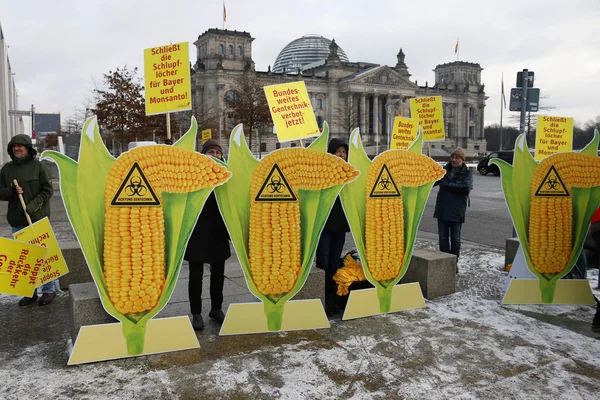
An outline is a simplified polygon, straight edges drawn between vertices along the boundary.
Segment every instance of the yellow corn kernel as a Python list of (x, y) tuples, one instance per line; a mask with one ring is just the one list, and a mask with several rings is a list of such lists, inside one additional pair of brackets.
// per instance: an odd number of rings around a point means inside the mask
[[(156, 305), (164, 287), (165, 277), (165, 249), (164, 218), (162, 202), (162, 192), (185, 193), (215, 186), (227, 180), (231, 174), (226, 168), (204, 155), (169, 146), (160, 145), (139, 147), (125, 153), (115, 161), (109, 173), (105, 188), (105, 218), (103, 264), (105, 282), (110, 300), (118, 311), (124, 314), (133, 314), (153, 309)], [(113, 207), (110, 203), (135, 162), (137, 162), (162, 205), (156, 206)], [(220, 173), (220, 178), (207, 176), (201, 172), (209, 170)], [(185, 167), (190, 171), (193, 179), (188, 178), (186, 174), (173, 173)]]
[[(572, 187), (585, 188), (600, 186), (600, 158), (575, 152), (556, 154), (546, 158), (535, 169), (530, 188), (531, 200), (528, 233), (529, 251), (534, 268), (539, 272), (545, 274), (555, 274), (563, 271), (572, 255), (572, 226), (573, 220)], [(556, 186), (558, 192), (566, 192), (568, 196), (544, 196), (536, 195), (540, 186), (544, 187), (546, 176), (553, 166), (564, 187), (558, 181), (549, 183)]]
[[(301, 247), (300, 208), (298, 198), (298, 190), (320, 190), (346, 183), (358, 175), (358, 170), (338, 157), (308, 149), (290, 148), (278, 150), (268, 155), (258, 163), (252, 175), (250, 188), (249, 255), (250, 269), (253, 281), (259, 291), (267, 296), (288, 293), (296, 283), (301, 267)], [(272, 170), (274, 165), (278, 166), (297, 200), (295, 201), (254, 201)], [(273, 281), (270, 277), (277, 277)]]
[[(380, 282), (396, 278), (404, 260), (404, 211), (402, 193), (402, 186), (416, 187), (438, 180), (445, 174), (444, 169), (430, 158), (424, 155), (403, 150), (390, 150), (375, 158), (369, 169), (366, 181), (366, 208), (365, 241), (367, 264), (370, 272), (374, 279)], [(400, 197), (371, 197), (371, 192), (384, 165), (386, 166), (400, 194)]]

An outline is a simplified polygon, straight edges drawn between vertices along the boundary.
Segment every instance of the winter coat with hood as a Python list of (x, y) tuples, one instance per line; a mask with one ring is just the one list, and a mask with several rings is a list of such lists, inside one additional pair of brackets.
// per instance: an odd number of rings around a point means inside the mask
[(454, 222), (459, 222), (464, 223), (468, 199), (469, 194), (473, 187), (473, 178), (472, 173), (464, 163), (451, 176), (452, 166), (449, 162), (444, 168), (447, 174), (434, 184), (439, 185), (439, 189), (435, 206), (434, 218)]
[[(7, 221), (12, 227), (27, 227), (28, 223), (13, 182), (15, 178), (23, 190), (23, 197), (27, 211), (33, 222), (50, 216), (49, 200), (53, 194), (53, 188), (50, 176), (46, 168), (36, 157), (37, 153), (32, 144), (31, 138), (23, 133), (13, 137), (8, 144), (7, 150), (12, 160), (5, 164), (0, 171), (0, 200), (8, 201)], [(12, 148), (14, 144), (24, 145), (28, 149), (28, 154), (24, 159), (19, 159), (14, 156)]]
[[(184, 257), (185, 261), (200, 262), (210, 264), (216, 262), (227, 260), (231, 255), (228, 231), (219, 210), (214, 191), (209, 196), (206, 201), (194, 228), (188, 243)], [(205, 155), (210, 148), (217, 148), (222, 154), (222, 149), (216, 140), (212, 139), (205, 143), (201, 151)]]
[[(340, 197), (338, 196), (335, 201), (325, 225), (325, 229), (334, 232), (350, 232), (350, 228), (347, 221), (344, 211), (341, 204)], [(336, 138), (332, 138), (329, 143), (327, 150), (329, 154), (335, 154), (336, 150), (341, 146), (345, 147), (347, 154), (348, 152), (348, 145), (342, 139)]]

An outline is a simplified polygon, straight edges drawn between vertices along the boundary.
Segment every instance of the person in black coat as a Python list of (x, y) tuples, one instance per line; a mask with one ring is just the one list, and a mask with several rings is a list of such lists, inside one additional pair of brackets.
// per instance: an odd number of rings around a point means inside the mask
[(456, 148), (451, 154), (449, 163), (444, 168), (447, 174), (434, 184), (439, 186), (434, 214), (434, 218), (437, 218), (438, 222), (439, 245), (440, 251), (453, 254), (457, 256), (457, 260), (460, 255), (461, 229), (464, 222), (469, 193), (473, 187), (473, 177), (471, 172), (464, 163), (466, 156), (463, 148)]
[[(202, 288), (204, 268), (205, 263), (209, 264), (211, 269), (210, 285), (211, 310), (208, 316), (221, 324), (224, 320), (225, 316), (221, 309), (223, 300), (224, 272), (225, 261), (231, 256), (228, 231), (218, 208), (214, 190), (207, 199), (195, 226), (186, 248), (184, 259), (188, 261), (190, 273), (188, 287), (189, 298), (192, 316), (192, 325), (195, 330), (202, 330), (204, 326), (202, 315)], [(203, 145), (201, 153), (222, 160), (222, 149), (217, 140), (210, 139)]]
[[(341, 255), (345, 241), (346, 232), (350, 232), (350, 228), (343, 210), (339, 196), (338, 196), (335, 201), (320, 237), (316, 252), (316, 266), (321, 269), (325, 270), (325, 312), (330, 316), (337, 314), (341, 311), (336, 294), (337, 286), (333, 278), (339, 267)], [(348, 146), (342, 139), (334, 138), (329, 142), (327, 151), (347, 161)]]

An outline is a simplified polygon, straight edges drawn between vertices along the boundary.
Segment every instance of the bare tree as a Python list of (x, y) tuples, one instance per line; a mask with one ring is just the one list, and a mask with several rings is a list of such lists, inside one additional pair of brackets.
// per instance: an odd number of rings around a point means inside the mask
[(226, 99), (226, 105), (228, 116), (238, 123), (243, 123), (245, 134), (249, 135), (249, 144), (251, 150), (252, 148), (252, 134), (253, 130), (271, 122), (271, 117), (266, 97), (261, 83), (247, 71), (235, 81), (234, 95)]
[[(89, 110), (97, 115), (100, 126), (104, 128), (102, 133), (105, 139), (119, 138), (121, 151), (125, 150), (125, 142), (143, 139), (155, 139), (159, 137), (166, 137), (166, 119), (165, 115), (146, 116), (145, 109), (144, 88), (137, 74), (137, 67), (130, 71), (126, 66), (103, 75), (103, 88), (94, 88), (94, 106)], [(178, 130), (177, 119), (172, 119), (171, 128), (174, 132)]]
[(351, 131), (355, 128), (359, 126), (358, 116), (358, 110), (356, 105), (352, 101), (352, 97), (348, 95), (340, 95), (340, 101), (334, 111), (335, 113), (336, 121), (340, 128), (343, 135), (350, 135)]

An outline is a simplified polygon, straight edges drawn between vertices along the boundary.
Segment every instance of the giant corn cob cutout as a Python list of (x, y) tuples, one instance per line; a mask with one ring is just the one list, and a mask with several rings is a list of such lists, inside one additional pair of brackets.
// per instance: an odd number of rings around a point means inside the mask
[(491, 159), (500, 168), (504, 194), (529, 270), (538, 277), (543, 303), (553, 303), (556, 282), (568, 273), (575, 264), (580, 253), (591, 218), (600, 203), (600, 158), (596, 155), (600, 135), (596, 129), (593, 140), (580, 152), (559, 153), (547, 157), (538, 164), (527, 149), (525, 135), (520, 135), (515, 144), (515, 153), (513, 166), (499, 159)]
[[(83, 129), (78, 163), (60, 153), (47, 151), (42, 154), (58, 164), (62, 197), (68, 214), (96, 284), (104, 307), (110, 314), (122, 322), (128, 353), (134, 355), (143, 353), (146, 323), (166, 305), (175, 286), (187, 242), (204, 202), (214, 187), (226, 181), (231, 175), (222, 164), (207, 156), (194, 152), (197, 128), (195, 118), (189, 131), (173, 146), (160, 145), (140, 147), (123, 154), (116, 161), (103, 144), (94, 117), (86, 121)], [(157, 200), (156, 206), (125, 206), (111, 205), (134, 165), (142, 171)], [(133, 190), (142, 190), (132, 179)]]
[(344, 184), (359, 175), (355, 168), (341, 159), (325, 152), (329, 127), (325, 124), (324, 133), (308, 148), (289, 148), (277, 150), (258, 161), (252, 156), (245, 142), (242, 126), (238, 125), (233, 131), (231, 136), (228, 168), (233, 174), (232, 181), (214, 190), (251, 292), (263, 302), (269, 331), (280, 331), (285, 304), (303, 285), (309, 272), (321, 231), (337, 195)]
[(428, 196), (434, 182), (441, 178), (445, 172), (442, 167), (429, 158), (421, 154), (423, 135), (420, 127), (417, 138), (408, 150), (389, 150), (379, 155), (371, 162), (365, 152), (357, 129), (352, 132), (350, 140), (349, 162), (358, 168), (361, 174), (355, 181), (345, 186), (341, 193), (341, 198), (361, 260), (366, 277), (376, 287), (381, 313), (390, 312), (392, 289), (405, 273), (410, 261), (418, 227)]

